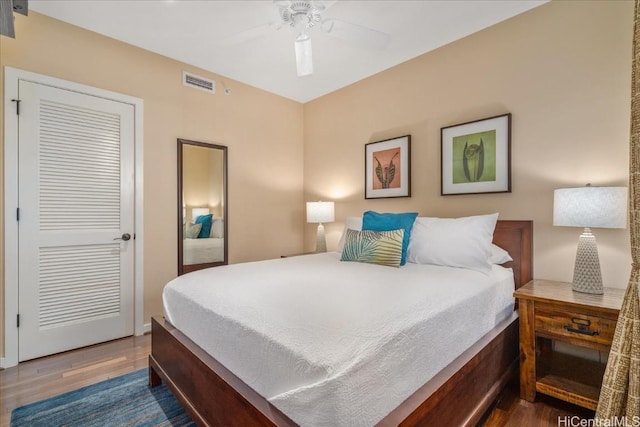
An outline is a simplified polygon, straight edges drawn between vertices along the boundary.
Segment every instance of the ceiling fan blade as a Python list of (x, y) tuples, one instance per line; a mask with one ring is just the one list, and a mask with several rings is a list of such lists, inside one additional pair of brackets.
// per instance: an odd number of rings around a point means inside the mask
[(216, 44), (224, 46), (228, 46), (237, 45), (260, 38), (269, 34), (273, 31), (281, 28), (281, 23), (275, 22), (271, 22), (252, 28), (248, 29), (232, 35), (215, 41)]
[(386, 33), (362, 26), (336, 19), (325, 19), (322, 23), (321, 27), (324, 32), (329, 35), (368, 49), (381, 50), (386, 48), (390, 40), (390, 35)]
[(313, 71), (311, 40), (308, 34), (303, 32), (297, 36), (294, 43), (295, 47), (297, 74), (300, 77), (312, 74)]

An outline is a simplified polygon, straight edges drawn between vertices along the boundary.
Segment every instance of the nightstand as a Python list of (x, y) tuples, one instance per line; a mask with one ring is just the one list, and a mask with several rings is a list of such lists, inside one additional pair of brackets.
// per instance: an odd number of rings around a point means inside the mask
[(558, 341), (607, 353), (610, 349), (625, 289), (605, 288), (603, 295), (574, 292), (570, 283), (541, 280), (533, 280), (515, 291), (514, 295), (518, 300), (518, 308), (520, 320), (520, 398), (533, 402), (537, 392), (552, 396), (593, 410), (596, 408), (606, 363), (602, 361), (595, 361), (554, 351), (553, 341)]

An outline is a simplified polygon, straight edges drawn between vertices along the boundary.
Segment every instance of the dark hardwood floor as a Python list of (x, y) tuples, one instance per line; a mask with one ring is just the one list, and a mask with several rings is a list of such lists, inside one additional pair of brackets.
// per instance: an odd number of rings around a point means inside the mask
[(554, 398), (538, 394), (535, 402), (531, 403), (519, 398), (519, 384), (510, 384), (500, 395), (492, 410), (486, 415), (484, 420), (478, 425), (486, 427), (509, 427), (513, 426), (524, 427), (550, 427), (586, 425), (580, 423), (580, 420), (587, 420), (593, 418), (594, 412)]
[[(22, 363), (16, 367), (0, 371), (0, 426), (9, 426), (11, 412), (14, 408), (87, 385), (143, 368), (147, 367), (151, 340), (149, 335), (138, 337), (131, 337)], [(490, 427), (516, 426), (521, 427), (533, 426), (540, 427), (566, 425), (581, 425), (578, 423), (559, 423), (560, 418), (567, 417), (592, 418), (593, 412), (544, 396), (539, 396), (534, 404), (518, 399), (517, 383), (505, 389), (490, 412), (489, 412), (479, 426)]]

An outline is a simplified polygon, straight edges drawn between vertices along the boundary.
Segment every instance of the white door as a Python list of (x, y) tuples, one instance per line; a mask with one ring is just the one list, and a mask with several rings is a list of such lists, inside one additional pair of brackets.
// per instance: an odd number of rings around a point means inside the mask
[(18, 117), (19, 145), (18, 223), (19, 327), (18, 332), (20, 361), (97, 343), (133, 334), (134, 319), (134, 106), (128, 104), (36, 83), (19, 80), (20, 113)]

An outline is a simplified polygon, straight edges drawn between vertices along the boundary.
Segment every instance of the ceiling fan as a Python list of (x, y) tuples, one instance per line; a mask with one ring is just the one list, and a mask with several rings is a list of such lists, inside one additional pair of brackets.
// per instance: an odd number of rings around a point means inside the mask
[(391, 37), (386, 33), (352, 23), (333, 18), (323, 18), (323, 13), (338, 0), (274, 0), (280, 20), (276, 22), (271, 22), (242, 32), (222, 40), (222, 44), (235, 44), (245, 42), (259, 37), (273, 30), (279, 30), (286, 25), (299, 31), (295, 38), (294, 43), (297, 71), (297, 75), (302, 77), (313, 73), (313, 67), (311, 41), (311, 29), (317, 26), (327, 35), (338, 38), (355, 45), (369, 49), (385, 49)]

